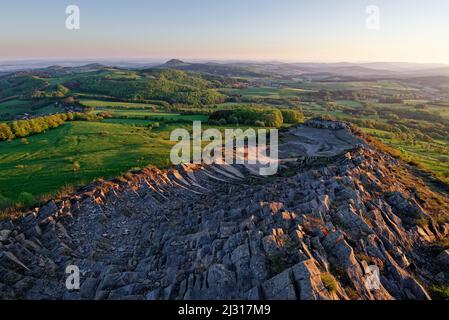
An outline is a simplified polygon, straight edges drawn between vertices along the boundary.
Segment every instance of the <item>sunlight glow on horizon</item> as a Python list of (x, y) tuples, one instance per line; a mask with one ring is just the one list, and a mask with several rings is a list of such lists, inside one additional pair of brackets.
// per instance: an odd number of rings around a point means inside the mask
[[(449, 64), (449, 20), (446, 16), (449, 11), (449, 2), (444, 0), (429, 0), (424, 3), (418, 0), (377, 1), (353, 0), (337, 3), (332, 0), (310, 1), (286, 0), (232, 0), (224, 1), (183, 0), (149, 1), (137, 0), (132, 3), (77, 0), (70, 1), (44, 0), (39, 2), (18, 0), (12, 3), (2, 4), (0, 24), (0, 60), (43, 59), (161, 59), (177, 58), (188, 60), (265, 60), (321, 62), (349, 61), (347, 62), (390, 61), (441, 63)], [(69, 4), (77, 4), (81, 10), (81, 30), (72, 31), (65, 29), (65, 7)], [(369, 30), (365, 27), (366, 7), (371, 3), (380, 8), (380, 30)]]

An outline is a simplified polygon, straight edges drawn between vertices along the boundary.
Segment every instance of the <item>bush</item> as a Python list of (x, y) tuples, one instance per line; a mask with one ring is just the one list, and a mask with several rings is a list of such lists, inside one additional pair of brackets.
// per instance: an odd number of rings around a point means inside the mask
[(330, 293), (334, 293), (337, 291), (338, 287), (336, 279), (329, 273), (324, 273), (320, 275), (323, 284), (329, 292)]
[(439, 285), (435, 285), (430, 288), (431, 293), (436, 299), (443, 300), (449, 299), (449, 286)]
[(111, 119), (113, 117), (111, 113), (104, 111), (99, 113), (98, 112), (97, 117), (98, 117), (102, 119)]
[(300, 112), (296, 110), (284, 109), (281, 110), (284, 124), (285, 123), (292, 124), (296, 124), (304, 122), (304, 115)]
[(36, 200), (32, 194), (27, 192), (23, 192), (19, 194), (18, 201), (23, 207), (30, 207), (36, 204)]
[(230, 110), (220, 110), (216, 111), (211, 114), (209, 119), (211, 124), (215, 121), (219, 121), (219, 122), (223, 119), (228, 123), (242, 123), (248, 125), (255, 125), (257, 120), (260, 125), (263, 121), (264, 126), (275, 127), (280, 127), (283, 123), (283, 118), (282, 114), (279, 109), (273, 108), (242, 107)]
[(238, 118), (233, 115), (231, 115), (228, 120), (228, 123), (233, 124), (238, 124)]
[(9, 125), (5, 123), (1, 123), (3, 124), (0, 124), (0, 141), (2, 141), (9, 140), (14, 138), (14, 135)]
[(4, 197), (5, 196), (0, 195), (0, 210), (3, 210), (8, 208), (12, 206), (13, 205), (13, 201), (8, 198)]
[(80, 170), (80, 166), (79, 162), (75, 161), (72, 166), (73, 173), (74, 172), (78, 172)]
[(225, 119), (229, 119), (232, 115), (233, 117), (233, 111), (231, 110), (217, 110), (212, 113), (209, 118), (211, 120), (215, 120), (217, 121), (223, 118)]
[[(44, 132), (48, 129), (58, 127), (62, 125), (65, 121), (82, 120), (94, 120), (98, 119), (96, 116), (83, 113), (69, 113), (67, 114), (58, 114), (46, 116), (39, 117), (27, 120), (22, 120), (14, 121), (8, 124), (4, 123), (0, 124), (0, 141), (10, 140), (16, 138), (23, 138), (32, 135)], [(21, 141), (25, 143), (26, 139)]]

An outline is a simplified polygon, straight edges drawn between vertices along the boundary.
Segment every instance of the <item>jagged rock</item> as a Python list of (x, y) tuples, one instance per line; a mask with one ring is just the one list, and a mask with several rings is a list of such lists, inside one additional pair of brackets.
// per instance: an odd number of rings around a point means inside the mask
[(237, 284), (236, 277), (235, 273), (231, 271), (226, 269), (223, 264), (213, 264), (209, 269), (207, 274), (207, 278), (208, 288), (210, 289), (210, 293), (208, 294), (210, 299), (224, 298), (229, 297)]
[(7, 229), (3, 230), (1, 230), (0, 233), (0, 241), (4, 241), (8, 238), (12, 231)]
[(80, 287), (80, 291), (79, 293), (81, 298), (86, 299), (93, 299), (95, 296), (99, 282), (99, 279), (95, 278), (86, 278), (88, 279), (84, 280)]
[(262, 284), (262, 286), (265, 298), (271, 300), (292, 300), (297, 299), (294, 285), (292, 279), (291, 270), (289, 269), (279, 274), (267, 281)]
[(320, 277), (321, 272), (318, 269), (313, 259), (309, 259), (311, 260), (304, 261), (296, 265), (292, 268), (293, 277), (296, 282), (299, 289), (300, 295), (300, 300), (326, 300), (330, 299), (329, 294), (323, 284)]
[(14, 270), (20, 267), (26, 270), (30, 269), (21, 261), (11, 252), (7, 251), (3, 251), (5, 252), (0, 252), (0, 265)]
[(437, 258), (440, 263), (445, 267), (449, 268), (449, 249), (440, 253)]
[(159, 289), (156, 289), (146, 294), (145, 297), (146, 300), (158, 300), (160, 296), (160, 291), (162, 291), (158, 288)]

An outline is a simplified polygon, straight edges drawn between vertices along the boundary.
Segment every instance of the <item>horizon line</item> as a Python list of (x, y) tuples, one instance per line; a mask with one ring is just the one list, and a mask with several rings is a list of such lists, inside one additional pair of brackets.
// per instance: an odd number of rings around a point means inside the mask
[(440, 65), (444, 65), (449, 66), (449, 63), (443, 62), (422, 62), (406, 60), (305, 60), (283, 59), (259, 59), (219, 58), (177, 58), (179, 57), (172, 58), (160, 57), (156, 58), (140, 57), (113, 57), (103, 58), (81, 57), (74, 57), (64, 58), (60, 57), (54, 58), (42, 58), (0, 58), (0, 63), (16, 62), (67, 62), (65, 63), (74, 62), (93, 62), (97, 61), (114, 62), (132, 62), (136, 63), (165, 62), (172, 60), (179, 60), (185, 62), (237, 62), (270, 63), (301, 63), (310, 64), (317, 63), (330, 64), (349, 63), (356, 64), (379, 63), (394, 63)]

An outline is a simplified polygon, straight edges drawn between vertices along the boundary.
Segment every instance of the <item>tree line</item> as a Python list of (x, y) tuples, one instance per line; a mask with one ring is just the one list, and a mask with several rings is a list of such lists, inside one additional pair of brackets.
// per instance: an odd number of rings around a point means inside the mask
[(286, 109), (268, 108), (246, 107), (241, 107), (233, 109), (217, 110), (210, 115), (209, 120), (210, 124), (217, 124), (221, 125), (230, 124), (240, 124), (253, 125), (263, 127), (279, 127), (283, 124), (296, 124), (304, 121), (304, 116), (299, 110)]
[(49, 129), (56, 128), (68, 121), (89, 121), (100, 120), (104, 118), (110, 117), (110, 115), (106, 113), (97, 114), (97, 115), (82, 113), (67, 113), (63, 114), (57, 114), (39, 117), (31, 119), (14, 121), (7, 123), (0, 123), (0, 141), (11, 140), (17, 138), (22, 138), (44, 132)]

